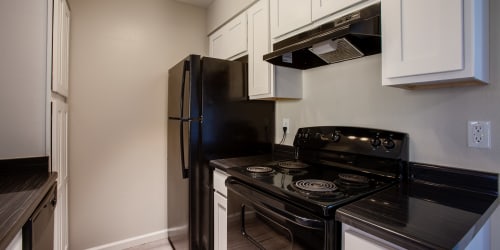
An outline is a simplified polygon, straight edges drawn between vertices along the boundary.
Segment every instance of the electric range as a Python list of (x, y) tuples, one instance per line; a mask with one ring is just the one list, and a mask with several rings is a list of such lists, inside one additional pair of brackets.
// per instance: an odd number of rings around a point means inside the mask
[[(229, 210), (228, 222), (231, 233), (228, 237), (228, 244), (234, 247), (242, 247), (245, 241), (251, 246), (263, 249), (294, 248), (336, 249), (340, 247), (339, 224), (334, 221), (335, 212), (337, 208), (395, 184), (408, 176), (408, 135), (404, 133), (378, 129), (339, 126), (304, 127), (297, 130), (294, 141), (295, 158), (285, 161), (278, 161), (257, 165), (236, 167), (226, 170), (230, 176), (227, 181)], [(266, 235), (282, 240), (280, 244), (271, 244)], [(234, 234), (235, 228), (240, 228), (239, 233)]]

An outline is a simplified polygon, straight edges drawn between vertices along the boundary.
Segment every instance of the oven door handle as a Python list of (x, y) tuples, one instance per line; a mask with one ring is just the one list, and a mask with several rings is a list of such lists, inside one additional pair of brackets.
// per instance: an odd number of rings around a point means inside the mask
[(226, 180), (226, 185), (228, 189), (234, 192), (243, 198), (253, 204), (256, 208), (261, 210), (266, 213), (274, 215), (274, 216), (291, 222), (301, 227), (310, 229), (319, 230), (325, 230), (325, 225), (323, 220), (309, 217), (304, 217), (290, 212), (284, 209), (280, 209), (270, 203), (273, 199), (262, 193), (231, 177)]
[(299, 216), (288, 212), (283, 210), (278, 209), (274, 207), (270, 206), (266, 204), (258, 204), (257, 202), (256, 206), (256, 210), (263, 210), (264, 212), (272, 214), (277, 217), (280, 218), (287, 220), (299, 226), (310, 229), (317, 230), (324, 230), (324, 225), (323, 221), (318, 220)]

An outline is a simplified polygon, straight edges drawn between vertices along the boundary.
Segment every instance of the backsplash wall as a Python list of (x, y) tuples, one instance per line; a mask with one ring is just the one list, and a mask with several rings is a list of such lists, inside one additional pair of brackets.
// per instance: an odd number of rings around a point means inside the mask
[[(464, 87), (423, 90), (408, 90), (380, 86), (381, 72), (380, 54), (338, 64), (303, 71), (303, 99), (299, 101), (277, 101), (277, 131), (281, 131), (281, 118), (290, 118), (291, 134), (287, 137), (286, 144), (291, 145), (297, 128), (305, 126), (328, 125), (362, 126), (406, 132), (410, 134), (410, 159), (413, 161), (453, 166), (491, 172), (499, 172), (498, 163), (500, 159), (500, 136), (500, 117), (497, 109), (500, 105), (500, 90), (498, 77), (494, 75), (492, 84), (479, 87)], [(467, 120), (491, 120), (492, 149), (467, 148)], [(281, 138), (281, 133), (277, 132), (276, 137), (277, 143)]]

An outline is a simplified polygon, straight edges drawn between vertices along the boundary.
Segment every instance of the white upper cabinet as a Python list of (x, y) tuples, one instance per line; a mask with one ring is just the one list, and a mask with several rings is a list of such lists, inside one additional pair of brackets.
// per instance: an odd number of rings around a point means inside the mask
[(301, 71), (290, 69), (282, 69), (271, 64), (263, 60), (263, 55), (268, 53), (272, 50), (271, 47), (269, 17), (269, 0), (260, 0), (247, 10), (248, 18), (248, 91), (250, 99), (267, 99), (272, 100), (285, 98), (286, 99), (298, 99), (302, 98), (302, 92)]
[(314, 21), (324, 17), (333, 13), (337, 12), (366, 0), (312, 0), (312, 21)]
[(225, 59), (235, 58), (244, 55), (247, 51), (247, 16), (245, 11), (243, 13), (229, 21), (228, 23), (224, 25), (215, 32), (209, 36), (209, 55), (216, 58)]
[(263, 55), (271, 51), (271, 44), (269, 28), (269, 0), (261, 0), (247, 10), (248, 18), (248, 70), (249, 68), (248, 77), (248, 93), (250, 98), (255, 97), (264, 96), (269, 97), (272, 93), (272, 83), (273, 79), (272, 74), (272, 65), (269, 63), (263, 60)]
[(290, 32), (311, 23), (311, 0), (270, 0), (270, 10), (271, 30), (271, 34), (272, 38), (275, 38)]
[(52, 60), (52, 91), (66, 97), (68, 96), (69, 88), (69, 45), (70, 23), (70, 11), (66, 0), (54, 0), (53, 11), (53, 46), (52, 51), (53, 55)]
[(382, 5), (382, 84), (410, 88), (439, 83), (454, 84), (470, 84), (477, 81), (488, 82), (488, 5), (487, 0), (424, 0), (414, 1), (392, 0), (383, 0)]

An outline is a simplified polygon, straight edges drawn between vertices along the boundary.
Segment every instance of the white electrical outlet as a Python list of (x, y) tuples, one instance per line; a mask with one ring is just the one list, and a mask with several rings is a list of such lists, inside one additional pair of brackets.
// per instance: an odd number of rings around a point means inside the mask
[(283, 118), (282, 121), (282, 127), (286, 127), (287, 128), (287, 132), (285, 133), (289, 134), (290, 132), (290, 119), (288, 118)]
[(490, 131), (490, 121), (469, 121), (468, 124), (468, 145), (469, 147), (480, 148), (491, 148)]

